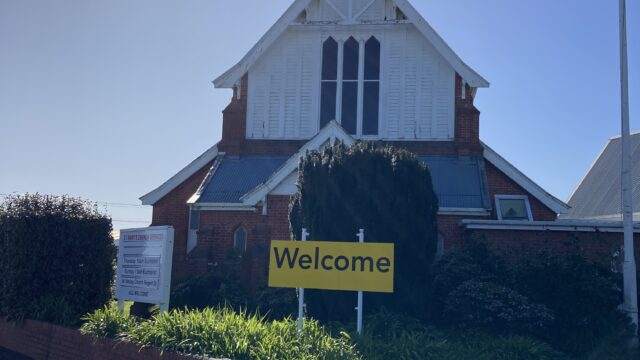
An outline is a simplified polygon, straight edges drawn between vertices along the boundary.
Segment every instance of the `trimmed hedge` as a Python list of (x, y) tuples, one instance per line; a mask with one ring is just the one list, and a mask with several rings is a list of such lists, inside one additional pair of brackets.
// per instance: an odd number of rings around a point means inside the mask
[(111, 219), (98, 211), (96, 205), (84, 200), (63, 196), (27, 195), (9, 196), (0, 206), (0, 314), (12, 318), (29, 318), (70, 326), (77, 325), (83, 315), (108, 303), (111, 297), (116, 249), (111, 236)]

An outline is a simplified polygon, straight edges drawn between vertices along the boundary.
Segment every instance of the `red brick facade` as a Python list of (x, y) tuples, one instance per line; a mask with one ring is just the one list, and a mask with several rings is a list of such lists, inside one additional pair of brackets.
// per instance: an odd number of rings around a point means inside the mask
[[(200, 229), (198, 233), (198, 248), (204, 249), (207, 254), (207, 268), (218, 266), (224, 259), (228, 251), (234, 248), (234, 232), (240, 227), (244, 227), (247, 232), (247, 248), (242, 260), (242, 266), (244, 270), (244, 279), (253, 288), (260, 285), (266, 273), (270, 240), (275, 239), (287, 240), (291, 238), (288, 218), (289, 196), (268, 196), (266, 215), (263, 215), (263, 208), (258, 208), (254, 211), (202, 211), (200, 218)], [(201, 265), (195, 272), (202, 272), (207, 269)]]
[[(211, 166), (209, 163), (154, 205), (153, 225), (173, 225), (176, 231), (174, 254), (174, 279), (180, 279), (191, 274), (201, 273), (215, 269), (234, 246), (233, 234), (238, 227), (243, 226), (247, 232), (247, 249), (242, 261), (244, 279), (253, 289), (264, 281), (266, 272), (270, 239), (290, 239), (288, 216), (289, 196), (268, 196), (266, 214), (260, 206), (250, 211), (201, 211), (197, 247), (187, 256), (186, 251), (189, 210), (186, 202), (196, 191)], [(459, 215), (440, 215), (438, 219), (439, 232), (444, 240), (444, 251), (463, 244), (469, 238), (484, 237), (500, 250), (522, 252), (525, 247), (564, 249), (565, 240), (580, 238), (579, 242), (594, 255), (608, 256), (618, 243), (617, 234), (602, 234), (559, 232), (503, 231), (465, 231), (461, 220), (468, 219), (496, 220), (495, 195), (528, 195), (534, 221), (553, 221), (558, 217), (556, 213), (530, 194), (521, 186), (489, 162), (485, 161), (489, 200), (492, 206), (489, 214), (481, 216)], [(479, 139), (479, 112), (474, 105), (474, 93), (469, 86), (465, 85), (463, 100), (463, 80), (456, 74), (455, 83), (455, 140), (450, 142), (408, 141), (383, 142), (422, 155), (437, 155), (482, 156), (483, 147)], [(231, 103), (223, 112), (223, 137), (218, 146), (219, 151), (231, 156), (250, 155), (293, 155), (306, 141), (274, 140), (246, 140), (246, 123), (248, 76), (244, 75), (240, 88), (236, 88)]]
[(213, 163), (211, 162), (199, 170), (194, 174), (153, 205), (152, 226), (166, 225), (170, 225), (174, 227), (174, 232), (173, 270), (172, 280), (178, 281), (187, 275), (187, 270), (185, 262), (186, 258), (188, 222), (189, 222), (189, 208), (186, 201), (194, 194), (210, 169)]
[[(530, 254), (541, 251), (547, 251), (554, 254), (573, 253), (580, 253), (593, 260), (608, 265), (617, 260), (612, 256), (618, 253), (617, 261), (621, 262), (623, 239), (623, 233), (603, 232), (543, 231), (467, 230), (464, 235), (466, 239), (478, 239), (486, 242), (497, 252), (503, 254), (508, 259), (518, 260)], [(634, 237), (636, 258), (640, 255), (640, 234), (636, 233)]]

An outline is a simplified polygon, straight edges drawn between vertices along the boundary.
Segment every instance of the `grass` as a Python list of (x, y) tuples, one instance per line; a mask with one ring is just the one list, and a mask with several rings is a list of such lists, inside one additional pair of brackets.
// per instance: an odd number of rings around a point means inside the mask
[[(130, 316), (130, 309), (134, 302), (132, 301), (125, 301), (124, 304), (124, 314), (128, 316), (129, 314)], [(114, 308), (117, 308), (118, 304), (118, 302), (117, 300), (113, 300), (112, 302), (111, 300), (110, 306)]]

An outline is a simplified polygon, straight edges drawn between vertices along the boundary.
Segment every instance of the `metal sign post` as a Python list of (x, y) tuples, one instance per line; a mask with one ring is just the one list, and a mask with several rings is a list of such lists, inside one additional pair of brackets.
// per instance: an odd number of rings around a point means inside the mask
[[(637, 335), (638, 317), (636, 270), (633, 235), (632, 176), (631, 171), (632, 157), (630, 139), (629, 112), (628, 75), (627, 41), (626, 18), (626, 4), (625, 0), (619, 0), (620, 22), (620, 59), (621, 91), (621, 116), (622, 170), (621, 177), (623, 222), (624, 232), (624, 261), (623, 265), (624, 291), (624, 307), (632, 322), (636, 327), (636, 335)], [(637, 336), (634, 341), (637, 343)]]
[[(358, 291), (357, 308), (357, 332), (360, 336), (362, 333), (362, 327), (363, 305), (363, 291)], [(358, 234), (357, 235), (360, 244), (364, 242), (364, 229), (360, 229)]]
[[(298, 332), (302, 332), (303, 327), (304, 309), (304, 288), (299, 288), (298, 291), (298, 301), (299, 299), (298, 306)], [(303, 228), (302, 231), (301, 238), (303, 242), (306, 241), (309, 234), (306, 228)]]

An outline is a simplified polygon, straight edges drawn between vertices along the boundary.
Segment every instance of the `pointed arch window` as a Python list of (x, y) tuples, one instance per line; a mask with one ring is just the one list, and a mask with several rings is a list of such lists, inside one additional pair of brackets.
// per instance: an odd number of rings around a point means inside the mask
[(358, 136), (377, 136), (379, 132), (380, 56), (380, 42), (373, 36), (366, 40), (358, 41), (352, 36), (343, 41), (338, 42), (332, 37), (327, 38), (323, 44), (321, 92), (320, 127), (324, 127), (328, 122), (335, 119), (350, 134)]
[(243, 226), (239, 226), (234, 232), (234, 248), (238, 253), (242, 254), (246, 252), (247, 244), (247, 232), (246, 230)]

